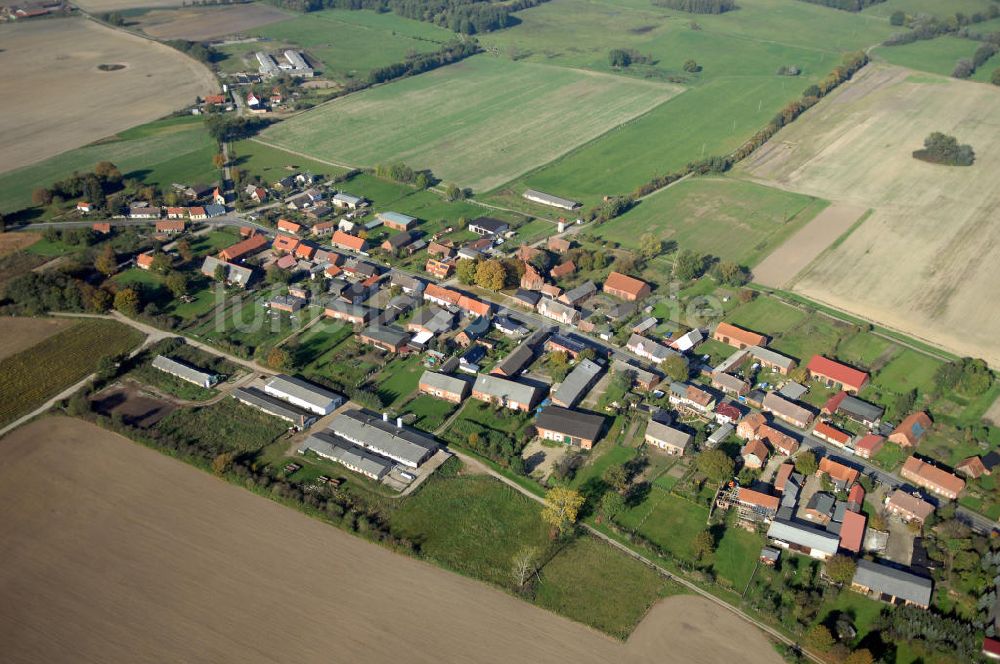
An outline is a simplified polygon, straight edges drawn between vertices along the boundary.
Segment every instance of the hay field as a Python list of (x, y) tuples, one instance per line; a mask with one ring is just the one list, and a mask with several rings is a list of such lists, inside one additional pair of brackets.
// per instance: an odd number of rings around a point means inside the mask
[[(0, 80), (0, 116), (7, 119), (0, 127), (0, 150), (5, 157), (0, 166), (0, 173), (38, 162), (60, 153), (98, 140), (135, 125), (151, 121), (193, 102), (197, 96), (217, 90), (215, 79), (205, 67), (170, 47), (106, 27), (84, 18), (67, 18), (0, 26), (0, 67), (6, 73)], [(107, 72), (96, 69), (101, 64), (125, 64), (125, 69)]]
[(400, 160), (415, 168), (430, 168), (438, 177), (481, 191), (497, 186), (568, 151), (661, 104), (680, 91), (680, 87), (552, 66), (517, 62), (480, 55), (440, 69), (342, 98), (272, 127), (263, 133), (264, 140), (288, 149), (356, 165), (367, 165)]
[(89, 424), (67, 418), (49, 416), (7, 435), (0, 470), (0, 554), (5, 562), (0, 572), (5, 601), (0, 604), (0, 636), (6, 662), (74, 661), (108, 663), (146, 661), (222, 662), (400, 662), (522, 662), (590, 664), (660, 662), (668, 651), (679, 661), (702, 664), (738, 659), (749, 664), (780, 664), (781, 660), (758, 630), (698, 597), (670, 596), (655, 607), (624, 645), (587, 628), (527, 604), (490, 587), (378, 547)]
[(200, 41), (239, 33), (280, 21), (288, 19), (291, 15), (272, 5), (257, 3), (211, 7), (186, 7), (170, 9), (156, 9), (139, 16), (137, 20), (138, 27), (147, 34), (160, 40), (183, 39), (193, 41)]
[[(1000, 274), (994, 268), (1000, 256), (1000, 224), (995, 223), (1000, 196), (1000, 88), (949, 79), (878, 64), (867, 68), (854, 80), (776, 136), (741, 169), (759, 181), (832, 200), (875, 209), (872, 215), (845, 239), (834, 245), (798, 276), (794, 289), (808, 296), (939, 345), (955, 353), (983, 357), (995, 366), (1000, 365), (1000, 348), (994, 332), (1000, 321), (1000, 308), (991, 304), (1000, 287)], [(931, 131), (943, 131), (974, 147), (978, 161), (969, 168), (939, 166), (918, 161), (910, 157)]]

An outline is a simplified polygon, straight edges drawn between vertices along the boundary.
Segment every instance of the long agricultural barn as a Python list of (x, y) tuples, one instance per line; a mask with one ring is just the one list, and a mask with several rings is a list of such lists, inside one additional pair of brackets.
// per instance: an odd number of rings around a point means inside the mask
[(255, 54), (259, 64), (259, 72), (264, 75), (275, 75), (279, 73), (280, 69), (272, 56), (264, 52), (258, 52)]
[(303, 380), (285, 375), (277, 375), (265, 384), (264, 391), (270, 395), (321, 416), (329, 414), (345, 402), (345, 397)]
[(552, 207), (568, 210), (574, 210), (581, 206), (580, 202), (562, 198), (534, 190), (528, 189), (523, 194), (523, 198), (533, 202)]
[(313, 423), (317, 417), (313, 414), (295, 407), (286, 402), (272, 396), (257, 388), (237, 388), (233, 393), (233, 397), (243, 403), (275, 417), (285, 420), (298, 429), (305, 429)]
[(218, 382), (218, 376), (214, 374), (202, 371), (162, 355), (157, 355), (151, 363), (153, 367), (176, 377), (204, 388), (210, 388)]
[(329, 429), (338, 436), (379, 455), (386, 457), (411, 468), (417, 468), (438, 450), (438, 444), (433, 438), (417, 431), (403, 427), (401, 421), (397, 419), (395, 423), (389, 421), (385, 414), (380, 418), (355, 409), (351, 409), (337, 415), (330, 424)]
[(376, 481), (381, 480), (391, 469), (391, 464), (384, 459), (368, 452), (362, 448), (339, 437), (325, 432), (319, 432), (309, 436), (298, 449), (300, 455), (310, 451), (321, 457), (340, 463), (349, 469), (362, 474)]

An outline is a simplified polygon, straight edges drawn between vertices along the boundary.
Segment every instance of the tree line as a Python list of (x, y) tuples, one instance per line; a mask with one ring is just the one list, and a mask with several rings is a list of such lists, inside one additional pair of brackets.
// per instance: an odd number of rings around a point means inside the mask
[(459, 42), (450, 42), (437, 51), (430, 53), (417, 54), (410, 56), (404, 61), (374, 69), (369, 73), (368, 80), (369, 84), (381, 83), (402, 77), (423, 73), (461, 60), (476, 54), (482, 50), (477, 42), (473, 40)]
[(719, 14), (737, 9), (736, 0), (652, 0), (652, 4), (656, 6), (692, 13), (701, 14)]
[(800, 0), (807, 3), (820, 5), (840, 10), (852, 12), (859, 12), (865, 8), (887, 1), (885, 0)]

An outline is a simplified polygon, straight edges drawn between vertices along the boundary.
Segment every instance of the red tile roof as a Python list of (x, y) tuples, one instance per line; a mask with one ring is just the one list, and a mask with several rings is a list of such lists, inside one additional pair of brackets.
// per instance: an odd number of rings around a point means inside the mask
[(278, 251), (293, 252), (299, 243), (299, 239), (287, 235), (277, 234), (273, 243), (273, 249)]
[(741, 487), (738, 493), (741, 502), (762, 507), (763, 508), (775, 511), (778, 509), (780, 502), (778, 497), (750, 489)]
[(1000, 659), (1000, 640), (988, 637), (985, 637), (983, 643), (982, 650), (983, 654), (990, 656), (996, 659)]
[(153, 255), (150, 253), (141, 253), (136, 258), (136, 264), (141, 267), (150, 267), (153, 262)]
[(868, 374), (859, 370), (819, 355), (814, 355), (808, 364), (807, 369), (812, 373), (819, 374), (845, 386), (859, 391), (868, 380)]
[(576, 267), (573, 261), (567, 261), (560, 264), (551, 269), (550, 273), (553, 278), (559, 278), (575, 273)]
[(841, 526), (840, 535), (840, 547), (845, 550), (849, 551), (856, 554), (860, 552), (866, 525), (866, 517), (860, 513), (848, 511), (844, 513), (843, 521)]
[(837, 443), (841, 445), (846, 445), (851, 440), (852, 436), (848, 433), (837, 428), (826, 422), (819, 422), (814, 426), (813, 433), (826, 439)]
[(823, 412), (830, 414), (836, 413), (840, 405), (848, 395), (846, 391), (840, 391), (828, 399), (822, 408)]
[(918, 411), (908, 415), (890, 435), (889, 439), (902, 445), (907, 446), (912, 446), (916, 445), (925, 433), (928, 430), (934, 425), (929, 416), (924, 411)]
[(865, 491), (861, 484), (859, 483), (853, 485), (849, 492), (848, 499), (848, 504), (856, 504), (859, 506), (863, 504), (865, 495)]
[(763, 461), (768, 457), (768, 450), (764, 443), (758, 440), (750, 440), (741, 450), (741, 456), (745, 457), (752, 454)]
[(913, 516), (922, 521), (932, 514), (935, 509), (933, 505), (917, 497), (907, 493), (900, 489), (896, 489), (889, 497), (887, 501), (887, 506), (894, 506), (906, 513)]
[(876, 434), (867, 434), (854, 445), (856, 450), (866, 451), (870, 456), (876, 454), (884, 443), (885, 439), (884, 437)]
[(488, 315), (491, 310), (491, 305), (487, 303), (468, 296), (461, 296), (458, 303), (459, 308), (482, 316)]
[(618, 272), (611, 272), (605, 281), (604, 286), (605, 290), (611, 290), (625, 292), (633, 297), (638, 298), (641, 293), (648, 285), (643, 281), (623, 274)]
[(911, 474), (923, 480), (928, 485), (941, 489), (948, 493), (959, 494), (965, 487), (965, 481), (958, 477), (942, 469), (929, 464), (912, 455), (907, 459), (902, 468), (901, 473), (904, 478)]
[(723, 402), (717, 405), (714, 412), (735, 421), (739, 420), (741, 415), (741, 411), (731, 404)]
[(267, 245), (268, 241), (267, 237), (263, 235), (253, 235), (248, 238), (226, 248), (219, 253), (219, 257), (226, 261), (231, 262), (245, 256), (256, 252), (262, 249)]
[(425, 296), (448, 302), (457, 306), (460, 299), (462, 297), (460, 293), (440, 286), (436, 284), (428, 284), (425, 288), (424, 292)]
[(304, 243), (300, 243), (295, 249), (294, 254), (299, 257), (306, 259), (311, 259), (317, 249), (311, 246)]
[(303, 227), (299, 224), (294, 222), (287, 219), (279, 219), (277, 223), (277, 229), (280, 230), (292, 233), (298, 233), (301, 229)]
[(776, 490), (783, 491), (784, 488), (787, 481), (794, 470), (794, 465), (791, 463), (782, 463), (779, 467), (775, 477), (774, 484)]
[(834, 461), (828, 457), (824, 457), (819, 464), (818, 473), (827, 474), (832, 478), (850, 485), (857, 480), (859, 473), (857, 470)]
[(359, 237), (351, 235), (341, 230), (334, 231), (331, 242), (335, 245), (346, 247), (355, 251), (363, 251), (365, 244), (365, 240)]
[(279, 268), (284, 269), (288, 269), (296, 265), (295, 257), (289, 254), (281, 257), (275, 263)]
[(963, 460), (955, 468), (956, 472), (962, 473), (971, 478), (975, 479), (985, 475), (989, 475), (990, 471), (986, 467), (982, 460), (979, 456), (973, 456)]
[(723, 336), (748, 346), (765, 346), (768, 338), (763, 335), (747, 330), (725, 322), (720, 322), (717, 327), (714, 333), (715, 337)]
[(155, 225), (155, 229), (157, 232), (172, 231), (180, 231), (184, 230), (185, 226), (184, 220), (165, 220), (161, 221), (157, 221)]

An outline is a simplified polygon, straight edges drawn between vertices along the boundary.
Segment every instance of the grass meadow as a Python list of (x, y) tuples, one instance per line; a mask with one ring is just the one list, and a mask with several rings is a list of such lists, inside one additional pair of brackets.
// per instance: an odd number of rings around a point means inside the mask
[(652, 233), (665, 242), (675, 243), (678, 247), (752, 266), (815, 216), (827, 203), (822, 200), (738, 180), (718, 178), (704, 178), (681, 182), (644, 200), (633, 210), (596, 228), (595, 235), (633, 249), (638, 249), (642, 235)]
[[(935, 39), (918, 41), (910, 44), (879, 48), (874, 51), (875, 55), (891, 64), (942, 75), (950, 75), (959, 59), (971, 57), (979, 45), (976, 41), (946, 35)], [(987, 62), (983, 68), (989, 71), (991, 62)]]
[(374, 165), (381, 162), (401, 160), (416, 168), (429, 168), (439, 177), (481, 191), (497, 186), (534, 167), (538, 167), (671, 98), (680, 88), (668, 84), (646, 82), (559, 67), (517, 62), (481, 54), (452, 65), (330, 102), (264, 131), (263, 139), (278, 146), (353, 165)]

